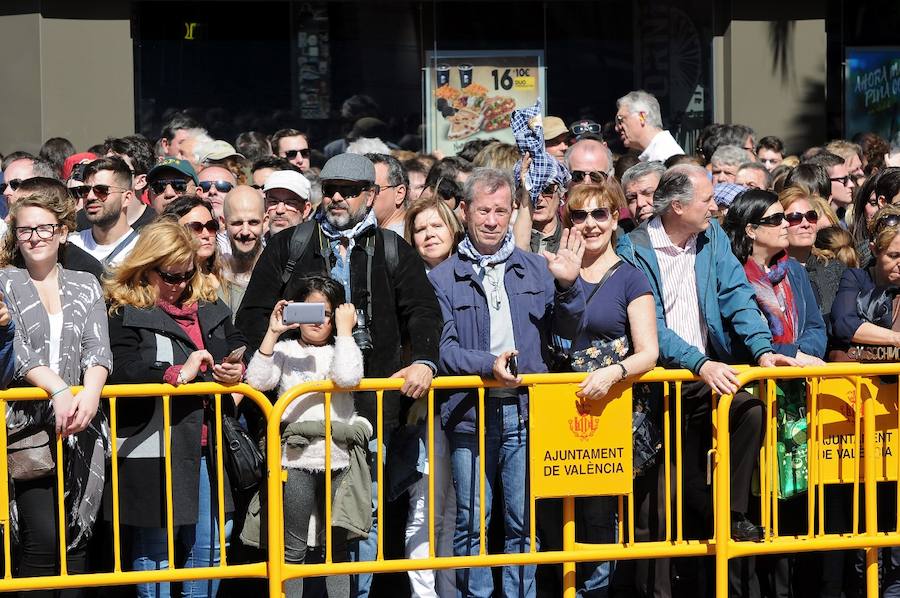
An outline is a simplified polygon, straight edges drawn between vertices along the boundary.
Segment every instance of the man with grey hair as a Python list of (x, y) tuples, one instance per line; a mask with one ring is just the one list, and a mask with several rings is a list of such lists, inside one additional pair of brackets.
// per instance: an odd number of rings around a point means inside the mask
[(738, 167), (734, 183), (752, 188), (767, 190), (771, 188), (771, 175), (768, 169), (761, 162), (745, 162)]
[(711, 157), (710, 163), (713, 184), (720, 183), (735, 183), (737, 172), (740, 166), (747, 162), (747, 155), (744, 149), (735, 145), (725, 145), (719, 147)]
[(564, 163), (570, 171), (572, 178), (568, 188), (584, 183), (601, 184), (613, 173), (613, 164), (612, 153), (604, 142), (593, 139), (583, 139), (570, 146), (565, 153)]
[[(493, 492), (502, 484), (503, 492), (505, 547), (506, 554), (529, 552), (530, 544), (528, 469), (528, 390), (522, 384), (521, 374), (548, 372), (548, 342), (554, 332), (571, 339), (584, 313), (584, 297), (576, 283), (584, 250), (580, 233), (564, 231), (559, 252), (539, 256), (516, 248), (509, 226), (513, 208), (514, 183), (509, 175), (499, 169), (476, 168), (465, 183), (464, 194), (467, 234), (458, 247), (458, 252), (432, 270), (429, 275), (438, 297), (444, 320), (440, 356), (440, 373), (478, 375), (501, 382), (501, 387), (488, 389), (485, 414), (485, 504), (479, 505), (479, 445), (476, 389), (461, 389), (450, 392), (441, 405), (441, 418), (450, 443), (450, 461), (458, 507), (454, 545), (454, 556), (478, 555), (480, 542), (480, 508), (484, 508), (485, 523), (490, 524)], [(491, 597), (494, 585), (490, 568), (457, 569), (456, 575), (459, 596)], [(535, 597), (535, 566), (504, 567), (502, 596)]]
[(12, 152), (3, 162), (3, 175), (2, 192), (7, 210), (17, 198), (17, 192), (19, 185), (24, 181), (36, 177), (41, 177), (53, 179), (58, 179), (58, 173), (50, 162), (41, 158), (35, 157), (25, 152)]
[[(762, 531), (747, 519), (752, 474), (763, 435), (764, 406), (761, 400), (738, 390), (737, 372), (728, 364), (757, 363), (761, 366), (798, 365), (794, 359), (773, 352), (771, 333), (754, 299), (754, 291), (732, 251), (729, 239), (715, 219), (717, 209), (711, 184), (704, 168), (686, 164), (673, 167), (664, 173), (654, 194), (654, 216), (620, 240), (617, 250), (622, 259), (646, 273), (656, 302), (660, 365), (691, 370), (702, 380), (683, 385), (681, 406), (684, 411), (684, 477), (685, 531), (693, 538), (706, 537), (713, 510), (704, 466), (711, 443), (710, 414), (711, 394), (735, 394), (731, 415), (731, 478), (732, 537), (741, 540), (760, 540)], [(732, 595), (747, 596), (750, 590), (740, 583), (757, 583), (754, 574), (742, 580), (733, 569), (729, 575)], [(655, 502), (660, 521), (665, 521), (665, 497), (657, 494)], [(656, 583), (667, 582), (669, 577), (658, 570), (666, 565), (656, 562)], [(650, 529), (644, 532), (654, 539), (662, 539), (665, 529)]]
[(402, 237), (404, 233), (404, 225), (408, 201), (409, 179), (404, 167), (399, 160), (388, 154), (374, 153), (364, 155), (375, 165), (377, 192), (372, 208), (378, 223), (379, 227), (392, 230)]
[(653, 216), (653, 196), (661, 177), (666, 170), (661, 162), (653, 161), (641, 162), (631, 167), (623, 173), (621, 182), (628, 208), (636, 224), (640, 224)]
[(669, 132), (663, 128), (659, 103), (653, 95), (643, 90), (630, 92), (617, 100), (616, 128), (626, 149), (642, 151), (638, 158), (642, 161), (655, 161), (664, 162), (671, 156), (684, 154), (683, 150)]

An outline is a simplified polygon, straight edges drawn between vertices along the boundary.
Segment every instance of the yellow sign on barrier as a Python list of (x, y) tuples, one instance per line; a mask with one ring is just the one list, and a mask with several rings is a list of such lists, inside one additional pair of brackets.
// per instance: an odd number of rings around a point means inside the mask
[(530, 415), (532, 430), (541, 430), (531, 435), (531, 483), (535, 497), (542, 498), (575, 496), (622, 495), (631, 493), (633, 476), (632, 441), (632, 400), (630, 388), (613, 387), (605, 399), (594, 401), (583, 401), (576, 396), (577, 384), (532, 386)]
[[(867, 395), (874, 397), (875, 418), (876, 481), (897, 481), (897, 466), (898, 444), (897, 384), (883, 384), (878, 377), (860, 379), (860, 394), (857, 401), (856, 381), (843, 378), (824, 380), (819, 384), (818, 405), (818, 419), (822, 426), (821, 440), (819, 444), (820, 476), (824, 483), (852, 483), (855, 471), (859, 479), (863, 479), (863, 468), (855, 465), (857, 448), (856, 427), (856, 410), (861, 408)], [(863, 455), (864, 435), (860, 433), (859, 450)]]

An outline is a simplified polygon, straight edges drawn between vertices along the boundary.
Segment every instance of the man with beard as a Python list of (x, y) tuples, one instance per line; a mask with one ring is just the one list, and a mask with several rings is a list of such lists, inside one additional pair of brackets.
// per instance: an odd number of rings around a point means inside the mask
[(84, 250), (107, 267), (117, 264), (132, 250), (138, 239), (138, 232), (129, 225), (127, 211), (130, 202), (136, 201), (132, 187), (131, 170), (123, 160), (117, 157), (104, 157), (91, 162), (86, 168), (84, 174), (85, 185), (70, 188), (70, 192), (77, 199), (82, 199), (86, 216), (91, 224), (90, 228), (70, 235), (69, 240), (76, 246)]
[[(359, 320), (353, 337), (364, 351), (364, 377), (389, 377), (404, 378), (401, 394), (415, 399), (425, 395), (435, 374), (442, 320), (435, 293), (425, 274), (425, 265), (418, 253), (392, 231), (379, 228), (371, 208), (376, 195), (375, 168), (371, 161), (361, 155), (341, 154), (330, 159), (321, 171), (324, 209), (316, 218), (272, 236), (268, 241), (254, 269), (236, 320), (236, 325), (245, 335), (252, 350), (258, 347), (265, 333), (273, 307), (281, 297), (294, 297), (304, 275), (320, 273), (338, 280), (344, 287), (347, 299), (357, 310)], [(383, 429), (382, 444), (387, 445), (391, 430), (398, 426), (402, 397), (395, 393), (385, 393), (381, 418)], [(354, 560), (374, 560), (378, 533), (374, 526), (367, 539), (352, 549)], [(375, 426), (377, 414), (375, 396), (362, 396), (355, 401), (358, 412)], [(359, 595), (367, 595), (372, 575), (359, 576)], [(377, 441), (373, 438), (369, 445), (371, 472), (378, 482), (374, 458)]]
[(241, 303), (254, 267), (263, 247), (263, 235), (266, 216), (265, 211), (264, 200), (255, 189), (245, 184), (232, 189), (225, 197), (223, 204), (225, 231), (230, 248), (230, 255), (226, 258), (225, 277), (231, 284), (230, 302), (234, 314)]

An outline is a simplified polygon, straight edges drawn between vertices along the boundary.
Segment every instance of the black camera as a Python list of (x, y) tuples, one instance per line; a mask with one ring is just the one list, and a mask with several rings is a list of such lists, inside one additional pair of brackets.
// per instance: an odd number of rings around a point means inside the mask
[(362, 310), (357, 308), (357, 324), (352, 333), (352, 337), (360, 350), (363, 354), (366, 354), (373, 349), (373, 345), (371, 336), (367, 326), (366, 313)]

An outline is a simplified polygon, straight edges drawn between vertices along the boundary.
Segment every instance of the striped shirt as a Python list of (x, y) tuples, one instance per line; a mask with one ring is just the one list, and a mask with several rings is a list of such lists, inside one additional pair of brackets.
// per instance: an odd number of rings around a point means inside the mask
[(696, 280), (695, 263), (697, 252), (697, 235), (690, 236), (684, 248), (673, 244), (662, 224), (660, 217), (655, 217), (648, 223), (648, 234), (658, 262), (662, 281), (662, 301), (667, 327), (685, 341), (706, 354), (707, 340), (707, 327), (705, 321), (701, 318)]

